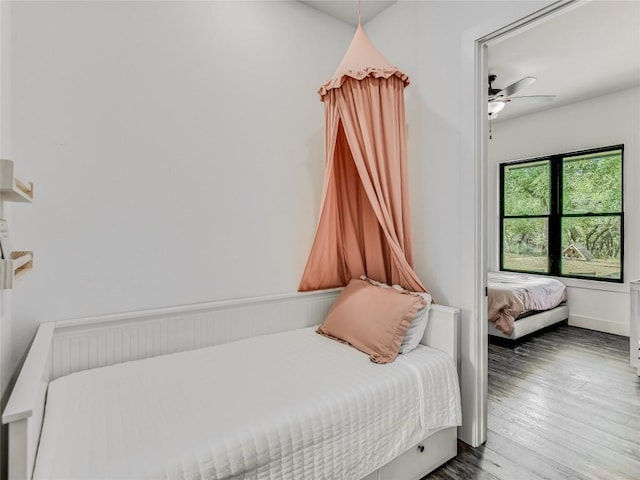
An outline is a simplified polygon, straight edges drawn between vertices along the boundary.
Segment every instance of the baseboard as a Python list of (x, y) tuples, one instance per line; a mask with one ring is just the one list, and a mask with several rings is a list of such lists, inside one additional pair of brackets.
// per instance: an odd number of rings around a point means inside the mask
[(614, 334), (617, 335), (629, 337), (630, 335), (630, 326), (631, 325), (599, 318), (585, 316), (570, 314), (569, 319), (569, 325), (601, 332)]

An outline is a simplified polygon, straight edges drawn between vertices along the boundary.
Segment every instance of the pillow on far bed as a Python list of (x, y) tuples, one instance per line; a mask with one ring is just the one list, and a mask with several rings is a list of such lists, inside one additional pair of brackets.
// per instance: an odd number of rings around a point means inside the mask
[(318, 328), (317, 332), (330, 338), (347, 343), (370, 356), (371, 361), (378, 363), (390, 363), (396, 358), (404, 338), (412, 322), (427, 305), (426, 300), (420, 295), (406, 291), (400, 291), (393, 288), (378, 286), (361, 279), (352, 279), (335, 301), (322, 325)]

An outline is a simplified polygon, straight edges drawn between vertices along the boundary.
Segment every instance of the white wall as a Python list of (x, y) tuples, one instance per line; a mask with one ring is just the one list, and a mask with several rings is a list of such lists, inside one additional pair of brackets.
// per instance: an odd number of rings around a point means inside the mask
[(640, 278), (640, 253), (637, 247), (640, 240), (640, 88), (637, 87), (588, 100), (521, 117), (493, 122), (493, 138), (489, 144), (489, 172), (488, 179), (490, 231), (492, 235), (489, 244), (494, 246), (490, 253), (489, 267), (497, 270), (499, 262), (498, 164), (507, 161), (619, 144), (624, 144), (624, 203), (625, 217), (624, 284), (620, 284), (560, 278), (568, 287), (568, 300), (570, 311), (570, 324), (623, 335), (629, 335), (630, 302), (628, 282)]
[(475, 284), (474, 277), (479, 260), (476, 256), (475, 231), (477, 220), (475, 216), (476, 194), (474, 148), (475, 123), (474, 104), (474, 41), (549, 4), (551, 2), (417, 1), (400, 1), (367, 24), (366, 30), (385, 56), (409, 75), (412, 83), (406, 90), (410, 185), (416, 271), (438, 302), (462, 308), (462, 368), (463, 426), (460, 436), (470, 444), (483, 437), (482, 413), (476, 409), (487, 384), (476, 356), (486, 354), (475, 350), (480, 314), (475, 303), (481, 293)]
[[(11, 114), (12, 110), (11, 85), (11, 47), (12, 43), (11, 20), (11, 2), (0, 2), (0, 158), (10, 158), (12, 146), (12, 131)], [(13, 347), (11, 309), (11, 292), (7, 290), (0, 290), (0, 409), (4, 410), (8, 398), (10, 382), (13, 371), (12, 353)], [(6, 478), (6, 468), (8, 451), (7, 446), (8, 429), (2, 425), (0, 429), (0, 478)], [(10, 207), (0, 200), (0, 218), (10, 220)]]
[[(14, 337), (19, 356), (39, 321), (295, 290), (313, 237), (322, 182), (323, 108), (315, 94), (316, 87), (332, 74), (355, 29), (296, 3), (262, 2), (164, 3), (21, 3), (14, 7), (14, 156), (25, 179), (36, 181), (35, 203), (14, 208), (13, 244), (35, 251), (34, 271), (14, 290)], [(473, 420), (483, 385), (474, 350), (478, 322), (475, 241), (474, 87), (473, 41), (552, 2), (547, 0), (514, 2), (399, 1), (367, 25), (367, 31), (386, 56), (410, 75), (412, 83), (407, 90), (412, 211), (416, 270), (440, 303), (462, 307), (463, 437), (471, 443), (482, 436)]]
[(354, 28), (296, 2), (18, 2), (13, 11), (13, 155), (22, 178), (36, 183), (34, 203), (13, 206), (12, 240), (15, 247), (35, 250), (34, 270), (13, 289), (14, 361), (22, 355), (39, 322), (296, 290), (311, 244), (317, 219), (323, 176), (323, 107), (315, 90), (334, 73), (351, 39)]
[[(0, 137), (0, 158), (11, 158), (12, 143), (11, 122), (12, 101), (11, 94), (11, 3), (1, 1), (0, 6)], [(12, 341), (11, 324), (11, 319), (8, 309), (10, 305), (10, 291), (0, 291), (0, 398), (4, 398), (4, 393), (12, 373), (11, 362)], [(10, 205), (0, 200), (0, 218), (8, 219)], [(5, 404), (0, 401), (2, 408)]]

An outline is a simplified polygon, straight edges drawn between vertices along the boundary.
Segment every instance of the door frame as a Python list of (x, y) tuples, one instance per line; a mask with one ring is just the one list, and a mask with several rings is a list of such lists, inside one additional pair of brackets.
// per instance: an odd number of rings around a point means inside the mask
[(471, 432), (472, 446), (478, 446), (485, 442), (487, 437), (488, 369), (488, 344), (487, 303), (486, 299), (488, 248), (493, 247), (486, 242), (488, 230), (487, 213), (488, 140), (489, 126), (487, 108), (488, 51), (489, 47), (536, 26), (583, 4), (584, 0), (559, 0), (516, 21), (500, 27), (486, 34), (476, 31), (464, 36), (474, 40), (463, 42), (464, 48), (463, 57), (465, 64), (464, 71), (473, 70), (473, 95), (474, 100), (473, 137), (473, 152), (475, 216), (474, 229), (475, 236), (474, 301), (478, 321), (475, 340), (475, 361), (477, 366), (475, 391), (476, 395), (473, 415), (476, 421)]

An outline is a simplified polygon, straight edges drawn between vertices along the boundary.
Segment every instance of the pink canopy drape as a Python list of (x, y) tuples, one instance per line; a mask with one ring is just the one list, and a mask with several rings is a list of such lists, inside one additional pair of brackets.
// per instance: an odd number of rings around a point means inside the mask
[(373, 279), (391, 284), (397, 284), (415, 291), (426, 291), (413, 269), (413, 264), (408, 201), (404, 90), (409, 81), (406, 75), (388, 63), (369, 40), (361, 26), (359, 26), (348, 50), (334, 77), (320, 88), (319, 93), (325, 106), (325, 177), (320, 218), (311, 252), (299, 287), (299, 291), (305, 291), (342, 286), (363, 274)]

